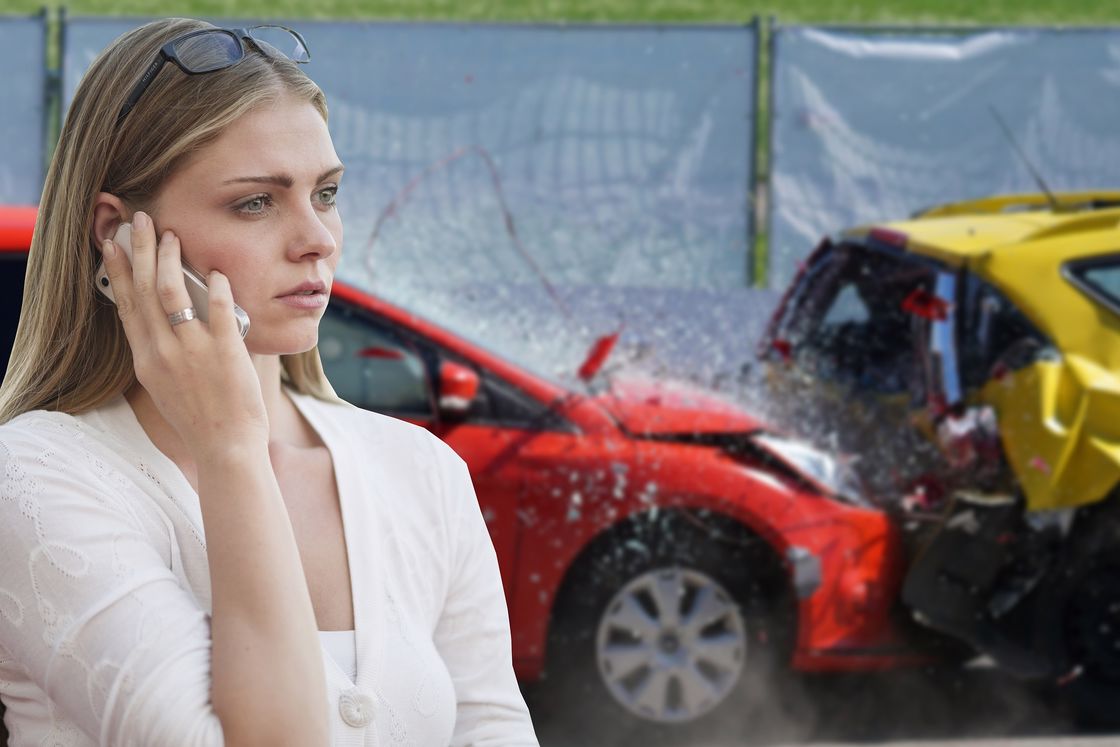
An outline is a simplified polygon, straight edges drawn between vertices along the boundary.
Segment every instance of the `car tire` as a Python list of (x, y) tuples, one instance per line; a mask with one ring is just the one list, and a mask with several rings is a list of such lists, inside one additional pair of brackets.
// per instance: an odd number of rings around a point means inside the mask
[[(774, 713), (770, 707), (792, 686), (786, 675), (796, 622), (785, 572), (774, 551), (764, 541), (724, 517), (662, 512), (631, 522), (593, 544), (571, 573), (559, 598), (551, 630), (545, 676), (540, 683), (541, 698), (558, 710), (567, 736), (587, 744), (687, 744), (716, 733), (757, 735)], [(789, 726), (785, 718), (774, 729)]]

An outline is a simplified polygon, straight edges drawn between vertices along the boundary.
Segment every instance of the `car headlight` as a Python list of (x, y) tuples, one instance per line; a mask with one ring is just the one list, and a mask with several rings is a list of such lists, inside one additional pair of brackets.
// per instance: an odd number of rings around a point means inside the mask
[(873, 506), (866, 496), (862, 481), (852, 466), (852, 461), (839, 459), (805, 442), (770, 433), (757, 433), (752, 436), (755, 443), (792, 468), (824, 492), (852, 505), (867, 507)]

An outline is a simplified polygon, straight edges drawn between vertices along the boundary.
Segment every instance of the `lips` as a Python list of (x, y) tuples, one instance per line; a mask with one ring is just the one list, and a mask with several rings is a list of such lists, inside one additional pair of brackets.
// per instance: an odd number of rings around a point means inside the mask
[(319, 280), (315, 281), (306, 281), (276, 296), (280, 298), (289, 296), (312, 295), (325, 293), (327, 288), (325, 282)]

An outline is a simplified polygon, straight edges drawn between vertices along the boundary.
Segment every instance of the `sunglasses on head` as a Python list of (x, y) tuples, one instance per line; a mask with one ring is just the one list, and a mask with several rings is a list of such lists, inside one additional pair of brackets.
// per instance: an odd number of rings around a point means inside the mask
[(307, 63), (310, 59), (310, 53), (305, 40), (298, 32), (279, 25), (259, 25), (248, 28), (226, 29), (217, 28), (198, 30), (176, 38), (164, 45), (131, 92), (117, 117), (118, 126), (137, 102), (165, 64), (171, 61), (185, 73), (191, 75), (213, 72), (232, 67), (246, 57), (244, 41), (249, 41), (262, 54), (272, 57), (282, 57), (297, 63)]

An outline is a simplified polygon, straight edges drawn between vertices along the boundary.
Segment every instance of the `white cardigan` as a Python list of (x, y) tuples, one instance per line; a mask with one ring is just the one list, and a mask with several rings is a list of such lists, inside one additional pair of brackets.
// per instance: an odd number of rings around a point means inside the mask
[[(153, 446), (122, 396), (80, 417), (35, 410), (0, 426), (0, 690), (11, 745), (180, 747), (223, 744), (221, 727), (210, 702), (210, 585), (199, 498), (176, 466)], [(538, 745), (530, 719), (513, 673), (508, 618), (496, 558), (464, 462), (426, 430), (388, 417), (288, 392), (334, 457), (354, 600), (357, 654), (356, 683), (324, 652), (333, 746)]]

